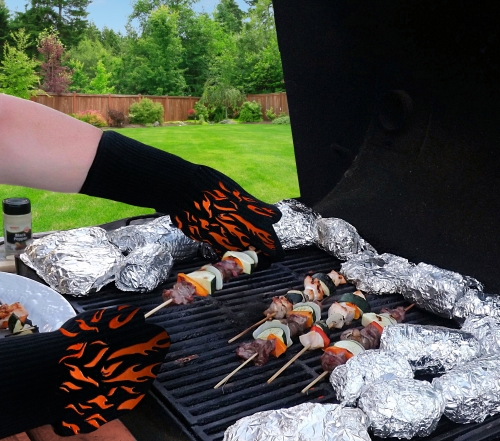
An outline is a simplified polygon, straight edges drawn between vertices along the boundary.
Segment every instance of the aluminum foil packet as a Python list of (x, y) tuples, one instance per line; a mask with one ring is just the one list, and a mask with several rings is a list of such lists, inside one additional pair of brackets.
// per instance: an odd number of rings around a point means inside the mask
[(384, 328), (381, 338), (380, 349), (391, 352), (394, 356), (401, 356), (409, 362), (414, 372), (420, 374), (439, 374), (450, 370), (459, 365), (479, 357), (481, 353), (480, 343), (470, 332), (438, 326), (409, 324), (398, 324)]
[(370, 426), (374, 434), (381, 437), (394, 437), (410, 439), (416, 436), (422, 437), (430, 435), (436, 428), (445, 408), (443, 397), (433, 387), (429, 382), (403, 378), (398, 378), (387, 381), (380, 381), (369, 384), (364, 388), (357, 404), (366, 414), (370, 422)]
[(468, 316), (483, 317), (487, 316), (500, 318), (500, 295), (496, 294), (487, 294), (475, 289), (469, 289), (465, 292), (464, 296), (457, 300), (453, 309), (453, 317), (458, 323), (462, 323)]
[(435, 314), (448, 318), (452, 318), (455, 305), (458, 300), (465, 295), (468, 289), (475, 289), (482, 291), (483, 288), (480, 282), (470, 277), (451, 271), (442, 269), (433, 265), (421, 263), (412, 268), (412, 269), (401, 294), (410, 302), (415, 303), (422, 308)]
[(490, 355), (457, 367), (440, 377), (433, 379), (432, 385), (443, 397), (445, 404), (444, 415), (454, 422), (463, 424), (472, 423), (481, 423), (489, 416), (494, 415), (500, 412), (500, 354)]
[(334, 218), (322, 218), (317, 221), (318, 236), (317, 246), (340, 260), (344, 261), (349, 259), (354, 255), (367, 251), (376, 253), (376, 250), (359, 235), (355, 227), (342, 219)]
[(34, 269), (41, 278), (52, 288), (62, 294), (67, 294), (75, 296), (84, 296), (91, 292), (99, 291), (102, 287), (114, 280), (116, 270), (123, 260), (123, 256), (119, 249), (108, 241), (105, 230), (99, 227), (89, 227), (54, 233), (36, 240), (26, 248), (25, 252), (20, 257), (24, 263)]
[(318, 238), (317, 222), (320, 217), (318, 213), (295, 199), (286, 199), (273, 204), (281, 211), (282, 215), (281, 220), (274, 225), (274, 229), (281, 243), (284, 250), (296, 249), (309, 246), (315, 245)]
[(366, 417), (361, 410), (353, 408), (346, 408), (340, 405), (334, 404), (303, 403), (294, 407), (283, 409), (259, 412), (241, 419), (227, 429), (224, 435), (223, 441), (328, 441), (369, 441), (370, 437), (367, 431), (368, 422)]
[(404, 287), (414, 265), (404, 258), (391, 254), (385, 253), (380, 255), (376, 253), (367, 251), (353, 256), (346, 262), (342, 263), (340, 272), (349, 282), (354, 284), (356, 288), (364, 292), (380, 295), (387, 294), (400, 294)]
[(338, 366), (332, 371), (330, 378), (330, 382), (336, 394), (338, 400), (347, 405), (355, 405), (364, 386), (377, 381), (386, 381), (395, 378), (403, 378), (412, 379), (414, 375), (411, 367), (408, 361), (402, 357), (396, 356), (392, 353), (376, 349), (363, 352), (349, 359), (346, 364)]
[(135, 249), (129, 254), (124, 259), (117, 271), (115, 278), (115, 283), (118, 288), (123, 291), (130, 291), (147, 292), (151, 291), (167, 279), (174, 262), (173, 258), (165, 244), (151, 243)]
[(163, 216), (142, 224), (135, 224), (119, 228), (108, 233), (108, 237), (109, 241), (118, 247), (125, 254), (129, 253), (137, 248), (145, 246), (147, 244), (159, 244), (164, 245), (176, 261), (187, 259), (196, 256), (200, 248), (201, 243), (188, 237), (171, 222), (170, 216)]
[(466, 319), (461, 328), (463, 331), (470, 332), (480, 342), (481, 354), (482, 356), (487, 355), (500, 354), (500, 317), (479, 317), (471, 316)]

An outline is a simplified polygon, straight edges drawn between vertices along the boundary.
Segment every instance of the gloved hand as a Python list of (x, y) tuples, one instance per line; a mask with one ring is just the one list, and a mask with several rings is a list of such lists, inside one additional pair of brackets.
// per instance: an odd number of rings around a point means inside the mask
[(209, 167), (199, 166), (190, 188), (185, 190), (187, 197), (177, 201), (170, 214), (173, 222), (190, 238), (210, 244), (220, 256), (227, 250), (242, 250), (252, 246), (261, 251), (264, 255), (277, 260), (283, 260), (283, 250), (272, 225), (281, 219), (281, 213), (275, 206), (262, 202), (249, 194), (235, 182), (223, 174)]
[(281, 218), (281, 213), (275, 206), (260, 201), (247, 193), (235, 182), (222, 173), (208, 167), (192, 163), (181, 158), (146, 145), (111, 131), (105, 131), (99, 144), (96, 156), (80, 192), (88, 195), (101, 197), (133, 205), (154, 208), (161, 213), (170, 214), (173, 222), (189, 237), (210, 244), (220, 256), (227, 250), (243, 250), (251, 246), (262, 252), (263, 260), (282, 260), (285, 255), (272, 225)]

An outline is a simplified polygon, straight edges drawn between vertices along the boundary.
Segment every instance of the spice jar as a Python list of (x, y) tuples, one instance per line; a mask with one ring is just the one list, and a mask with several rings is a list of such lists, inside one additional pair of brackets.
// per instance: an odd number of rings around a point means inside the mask
[(4, 233), (5, 255), (11, 255), (20, 254), (32, 240), (32, 225), (31, 204), (29, 199), (25, 198), (9, 198), (3, 200), (2, 204), (3, 208), (3, 225)]

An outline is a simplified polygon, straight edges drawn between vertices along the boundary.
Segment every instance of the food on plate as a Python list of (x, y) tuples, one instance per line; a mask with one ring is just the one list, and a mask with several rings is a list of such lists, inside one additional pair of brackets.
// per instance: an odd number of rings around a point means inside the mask
[(22, 323), (24, 323), (28, 316), (28, 312), (20, 302), (15, 302), (11, 304), (0, 304), (0, 329), (8, 329), (8, 322), (11, 315), (15, 314)]

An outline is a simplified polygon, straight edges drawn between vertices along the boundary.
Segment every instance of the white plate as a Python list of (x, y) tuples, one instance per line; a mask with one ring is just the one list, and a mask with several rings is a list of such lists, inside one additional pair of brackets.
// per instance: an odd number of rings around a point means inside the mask
[(10, 304), (16, 302), (20, 302), (29, 313), (28, 317), (34, 325), (38, 326), (40, 332), (48, 332), (56, 330), (69, 319), (75, 316), (75, 312), (67, 300), (58, 293), (49, 287), (40, 283), (25, 277), (13, 274), (0, 272), (0, 302)]

